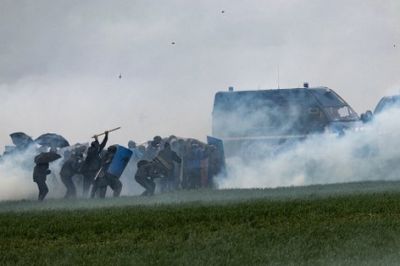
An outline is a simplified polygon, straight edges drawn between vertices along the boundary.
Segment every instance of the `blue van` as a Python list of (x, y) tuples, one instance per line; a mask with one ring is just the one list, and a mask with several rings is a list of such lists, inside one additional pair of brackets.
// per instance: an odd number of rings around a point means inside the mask
[(226, 154), (235, 154), (237, 150), (242, 150), (252, 144), (279, 146), (284, 143), (293, 143), (305, 139), (308, 135), (329, 132), (342, 135), (346, 130), (356, 128), (361, 126), (360, 118), (347, 102), (331, 89), (324, 87), (306, 88), (298, 88), (263, 90), (237, 91), (230, 90), (223, 92), (217, 92), (215, 96), (212, 115), (212, 136), (222, 140)]

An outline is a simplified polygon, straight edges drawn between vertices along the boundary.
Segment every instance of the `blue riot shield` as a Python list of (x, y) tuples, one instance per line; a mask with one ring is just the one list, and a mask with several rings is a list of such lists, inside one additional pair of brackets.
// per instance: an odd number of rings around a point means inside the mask
[(124, 147), (119, 145), (114, 145), (118, 148), (117, 149), (112, 161), (107, 170), (107, 174), (108, 173), (119, 178), (122, 174), (130, 159), (132, 155), (132, 151)]
[(210, 146), (211, 145), (215, 146), (217, 153), (216, 155), (218, 163), (217, 165), (217, 169), (214, 170), (214, 174), (219, 174), (226, 175), (226, 167), (224, 149), (223, 142), (221, 139), (209, 136), (207, 136), (207, 142)]

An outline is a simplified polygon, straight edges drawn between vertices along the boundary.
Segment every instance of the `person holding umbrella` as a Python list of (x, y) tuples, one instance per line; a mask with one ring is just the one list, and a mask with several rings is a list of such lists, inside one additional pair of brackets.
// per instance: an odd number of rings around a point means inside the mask
[(33, 172), (33, 181), (36, 182), (39, 190), (38, 200), (43, 201), (49, 191), (49, 190), (46, 183), (46, 178), (51, 172), (49, 169), (49, 163), (61, 158), (61, 156), (55, 152), (51, 151), (52, 152), (43, 152), (36, 156), (34, 160), (36, 165), (35, 166)]

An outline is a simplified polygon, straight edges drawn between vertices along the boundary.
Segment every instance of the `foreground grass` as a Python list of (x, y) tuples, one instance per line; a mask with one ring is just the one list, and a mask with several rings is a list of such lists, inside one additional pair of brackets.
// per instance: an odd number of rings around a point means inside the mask
[(311, 197), (281, 200), (273, 200), (266, 198), (227, 203), (214, 205), (201, 202), (178, 204), (142, 206), (131, 206), (70, 210), (55, 210), (0, 213), (0, 264), (59, 265), (95, 264), (100, 265), (165, 265), (169, 264), (198, 265), (299, 264), (344, 264), (348, 265), (361, 264), (397, 264), (400, 259), (400, 192), (393, 191), (388, 193), (382, 192), (365, 193), (353, 195), (337, 195), (322, 197)]
[(221, 204), (236, 203), (251, 200), (271, 200), (275, 201), (279, 200), (310, 199), (341, 196), (347, 195), (395, 192), (400, 193), (400, 181), (370, 181), (368, 182), (361, 182), (321, 185), (317, 185), (298, 187), (288, 187), (257, 189), (236, 189), (214, 190), (207, 189), (199, 190), (180, 191), (156, 195), (152, 197), (126, 196), (118, 198), (109, 198), (106, 200), (79, 199), (75, 200), (53, 199), (47, 199), (43, 202), (38, 202), (34, 200), (10, 201), (6, 201), (0, 202), (0, 213), (7, 212), (41, 211), (48, 210), (74, 210), (81, 209), (104, 208), (132, 206), (152, 206), (170, 204), (170, 205), (186, 203)]

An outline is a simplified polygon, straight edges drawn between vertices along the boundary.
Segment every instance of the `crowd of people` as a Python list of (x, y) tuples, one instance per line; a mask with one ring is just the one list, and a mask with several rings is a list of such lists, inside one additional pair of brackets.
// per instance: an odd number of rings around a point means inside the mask
[[(81, 186), (81, 197), (104, 198), (109, 187), (113, 192), (113, 197), (119, 197), (124, 184), (120, 179), (122, 173), (135, 181), (144, 188), (143, 196), (152, 196), (156, 191), (163, 192), (184, 189), (196, 189), (202, 187), (214, 187), (213, 178), (223, 170), (224, 164), (223, 156), (216, 147), (191, 138), (180, 138), (173, 135), (165, 138), (157, 136), (143, 144), (138, 145), (133, 141), (129, 141), (127, 149), (119, 145), (112, 145), (105, 149), (109, 138), (107, 130), (103, 139), (100, 143), (97, 137), (90, 143), (89, 147), (81, 146), (63, 150), (60, 173), (52, 173), (59, 176), (66, 189), (65, 198), (78, 198), (78, 191), (77, 186)], [(38, 199), (43, 200), (49, 190), (46, 184), (46, 177), (51, 173), (48, 161), (38, 161), (34, 167), (33, 176), (33, 181), (37, 183), (39, 191)], [(118, 164), (121, 171), (117, 174), (109, 168)], [(129, 157), (116, 156), (124, 150)]]

